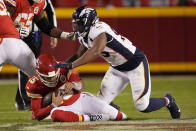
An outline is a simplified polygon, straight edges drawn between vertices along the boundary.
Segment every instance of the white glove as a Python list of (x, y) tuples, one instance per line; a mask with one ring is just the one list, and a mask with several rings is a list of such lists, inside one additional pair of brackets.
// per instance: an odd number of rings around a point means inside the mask
[(25, 27), (21, 27), (19, 30), (19, 34), (21, 39), (22, 39), (28, 36), (29, 34), (29, 28)]
[(77, 33), (72, 32), (68, 33), (70, 32), (62, 32), (60, 38), (66, 40), (70, 40), (74, 41), (78, 39), (77, 35), (75, 34)]

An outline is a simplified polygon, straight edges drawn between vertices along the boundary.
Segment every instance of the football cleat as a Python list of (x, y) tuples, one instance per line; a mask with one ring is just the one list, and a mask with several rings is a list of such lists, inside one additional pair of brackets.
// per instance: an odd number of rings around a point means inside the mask
[(109, 115), (105, 114), (88, 114), (88, 115), (90, 119), (90, 121), (108, 121), (109, 119)]
[(166, 106), (168, 110), (169, 110), (171, 115), (173, 119), (180, 119), (181, 113), (179, 108), (175, 101), (175, 99), (170, 95), (172, 94), (166, 94), (165, 96), (168, 100), (169, 98), (169, 104)]

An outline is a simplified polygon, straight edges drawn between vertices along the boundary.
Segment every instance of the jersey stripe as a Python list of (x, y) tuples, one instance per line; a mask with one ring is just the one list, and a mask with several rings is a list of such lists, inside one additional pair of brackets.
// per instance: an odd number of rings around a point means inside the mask
[(6, 0), (8, 3), (15, 7), (16, 7), (16, 2), (12, 0)]
[(147, 93), (149, 90), (149, 73), (148, 62), (146, 58), (146, 56), (142, 63), (143, 64), (144, 72), (144, 79), (145, 83), (144, 86), (144, 90), (143, 91), (137, 99), (136, 101), (143, 97), (146, 93), (147, 95)]
[(32, 94), (27, 92), (27, 94), (29, 97), (36, 98), (41, 98), (43, 97), (39, 94)]
[(119, 42), (109, 34), (107, 32), (106, 34), (107, 40), (109, 40), (107, 43), (107, 47), (111, 48), (112, 49), (120, 54), (125, 58), (128, 60), (129, 59), (133, 56), (133, 53), (130, 51)]

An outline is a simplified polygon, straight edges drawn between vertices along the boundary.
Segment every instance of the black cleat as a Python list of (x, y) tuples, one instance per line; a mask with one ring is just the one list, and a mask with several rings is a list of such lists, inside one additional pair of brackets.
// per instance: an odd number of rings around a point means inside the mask
[(165, 96), (168, 100), (169, 98), (169, 104), (166, 106), (170, 112), (171, 115), (173, 119), (180, 119), (181, 113), (179, 108), (175, 101), (175, 99), (170, 95), (172, 94), (166, 94)]

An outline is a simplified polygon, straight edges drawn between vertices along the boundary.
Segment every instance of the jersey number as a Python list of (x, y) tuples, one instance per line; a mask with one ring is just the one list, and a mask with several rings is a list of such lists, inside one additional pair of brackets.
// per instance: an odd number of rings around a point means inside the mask
[(14, 22), (16, 26), (17, 28), (17, 26), (21, 27), (25, 26), (26, 27), (30, 27), (31, 26), (34, 15), (33, 13), (22, 13), (18, 14), (18, 15), (15, 20)]

